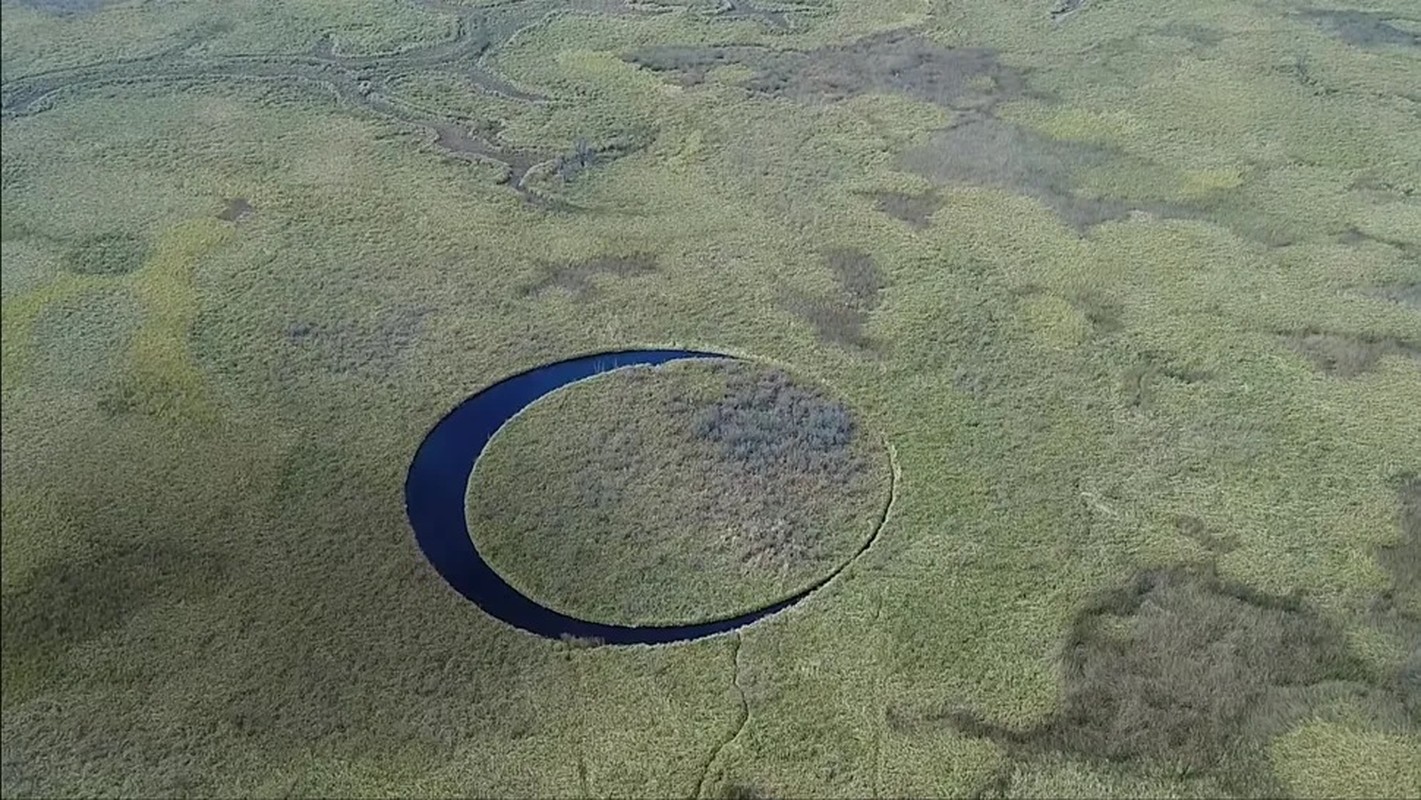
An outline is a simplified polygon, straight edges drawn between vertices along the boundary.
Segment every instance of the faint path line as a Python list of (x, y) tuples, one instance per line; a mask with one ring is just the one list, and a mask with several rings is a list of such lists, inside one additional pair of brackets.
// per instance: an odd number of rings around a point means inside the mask
[[(876, 710), (876, 721), (877, 733), (875, 738), (872, 795), (875, 800), (881, 797), (882, 746), (886, 731), (886, 698), (884, 692), (886, 673), (886, 666), (883, 662), (883, 654), (886, 649), (885, 642), (881, 641), (877, 651), (877, 686), (878, 704)], [(878, 601), (871, 626), (877, 631), (882, 616), (884, 600), (882, 588), (880, 589)]]
[[(581, 797), (590, 799), (594, 796), (591, 791), (587, 765), (588, 729), (585, 704), (579, 704), (577, 713), (578, 727), (575, 751), (577, 758), (576, 766), (579, 782)], [(583, 668), (583, 661), (586, 655), (574, 651), (571, 655), (571, 662), (578, 696), (585, 697), (589, 696), (586, 683), (586, 674)]]
[[(732, 733), (714, 748), (703, 769), (691, 796), (692, 800), (700, 798), (710, 771), (726, 747), (737, 739), (748, 723), (748, 701), (740, 681), (741, 663), (740, 659), (743, 642), (743, 634), (737, 630), (734, 641), (732, 682), (740, 697), (740, 718)], [(901, 473), (896, 451), (885, 435), (881, 439), (890, 464), (890, 488), (888, 500), (870, 537), (858, 554), (833, 577), (837, 578), (855, 561), (870, 549), (878, 539), (889, 520), (896, 504)], [(874, 798), (878, 797), (878, 789), (882, 738), (885, 721), (880, 723), (875, 752), (874, 785)], [(881, 591), (874, 618), (875, 624), (881, 618), (883, 601)], [(878, 684), (880, 707), (883, 699), (883, 671), (880, 667)]]
[(740, 715), (732, 733), (714, 748), (703, 769), (691, 796), (692, 800), (700, 798), (710, 771), (726, 747), (736, 740), (748, 723), (748, 701), (740, 681), (740, 658), (743, 641), (742, 633), (736, 632), (734, 640), (732, 662), (733, 667), (732, 684), (738, 693), (740, 702)]
[[(887, 725), (886, 716), (887, 701), (884, 692), (886, 672), (887, 668), (883, 661), (884, 652), (888, 649), (886, 643), (881, 641), (877, 651), (876, 663), (877, 667), (877, 733), (875, 737), (872, 788), (872, 795), (876, 800), (881, 797), (882, 747)], [(902, 471), (896, 450), (886, 436), (879, 436), (888, 455), (890, 466), (890, 489), (888, 501), (878, 524), (867, 546), (859, 555), (863, 555), (876, 542), (889, 521), (897, 503)], [(880, 588), (871, 627), (877, 632), (882, 617), (884, 602), (884, 591)]]

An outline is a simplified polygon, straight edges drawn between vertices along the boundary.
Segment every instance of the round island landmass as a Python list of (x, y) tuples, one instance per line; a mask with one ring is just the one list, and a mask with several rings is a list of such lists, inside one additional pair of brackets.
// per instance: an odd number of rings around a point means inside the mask
[(823, 387), (781, 369), (736, 359), (696, 359), (618, 369), (566, 387), (532, 404), (506, 424), (486, 447), (470, 479), (467, 503), (469, 529), (480, 554), (515, 589), (548, 608), (584, 620), (627, 626), (677, 626), (736, 616), (795, 597), (832, 575), (862, 549), (882, 518), (892, 473), (882, 445), (843, 403)]

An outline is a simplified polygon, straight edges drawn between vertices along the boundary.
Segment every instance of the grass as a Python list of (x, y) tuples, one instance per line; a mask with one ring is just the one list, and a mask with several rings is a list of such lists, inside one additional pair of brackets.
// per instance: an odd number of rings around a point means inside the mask
[[(7, 4), (2, 24), (6, 116), (1, 144), (0, 592), (0, 782), (6, 796), (141, 795), (720, 796), (1169, 796), (1252, 793), (1415, 796), (1417, 757), (1413, 477), (1421, 470), (1416, 253), (1421, 252), (1414, 13), (1400, 0), (1318, 17), (1291, 5), (1089, 3), (1053, 21), (1053, 3), (826, 2), (788, 13), (792, 27), (700, 7), (639, 17), (499, 3), (481, 32), (519, 35), (446, 63), (420, 55), (455, 40), (456, 14), (384, 0), (367, 4), (284, 3), (226, 8), (120, 4), (64, 17)], [(689, 345), (751, 355), (822, 387), (892, 447), (901, 478), (880, 540), (822, 593), (739, 634), (667, 648), (610, 648), (537, 640), (489, 621), (450, 591), (422, 561), (403, 520), (399, 490), (412, 449), (441, 413), (495, 377), (575, 354), (637, 345)], [(587, 146), (629, 145), (572, 176), (534, 170), (525, 194), (507, 185), (509, 168), (452, 157), (432, 126), (459, 123), (479, 147), (530, 167)], [(1279, 648), (1205, 663), (1247, 691), (1216, 697), (1177, 677), (1193, 644), (1210, 631)], [(1081, 702), (1094, 674), (1194, 704), (1175, 726), (1142, 725), (1128, 705)], [(37, 72), (93, 65), (37, 114), (9, 117), (12, 94), (52, 81)], [(732, 53), (692, 82), (634, 59), (670, 49)], [(1340, 678), (1359, 692), (1297, 692), (1271, 714), (1281, 678)], [(1114, 612), (1100, 606), (1141, 575), (1171, 576)], [(404, 106), (389, 112), (357, 99), (366, 74)], [(542, 100), (485, 94), (475, 66)], [(335, 67), (300, 66), (332, 35)], [(946, 709), (971, 715), (974, 731), (931, 716)]]
[[(1063, 707), (1057, 715), (1030, 731), (1015, 730), (986, 723), (969, 712), (948, 712), (947, 717), (963, 732), (999, 740), (1010, 749), (1065, 752), (1107, 762), (1145, 762), (1188, 780), (1212, 771), (1230, 794), (1275, 796), (1281, 791), (1257, 765), (1246, 762), (1267, 740), (1331, 699), (1362, 701), (1380, 725), (1406, 719), (1405, 697), (1393, 692), (1391, 676), (1374, 676), (1349, 653), (1344, 634), (1293, 599), (1258, 595), (1244, 587), (1225, 584), (1206, 571), (1176, 568), (1141, 573), (1128, 587), (1106, 595), (1083, 611), (1063, 646)], [(899, 718), (897, 724), (911, 726), (915, 720)]]
[[(516, 587), (551, 608), (586, 619), (625, 624), (683, 624), (737, 615), (794, 595), (843, 566), (876, 532), (889, 496), (890, 466), (880, 440), (858, 423), (843, 404), (780, 371), (745, 364), (687, 362), (655, 368), (631, 368), (566, 389), (523, 412), (495, 437), (469, 485), (468, 509), (475, 541), (491, 565)], [(565, 427), (571, 418), (582, 421), (574, 430)]]

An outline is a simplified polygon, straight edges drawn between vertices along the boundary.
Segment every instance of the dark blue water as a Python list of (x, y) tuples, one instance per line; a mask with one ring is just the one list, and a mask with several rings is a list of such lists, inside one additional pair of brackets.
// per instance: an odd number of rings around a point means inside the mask
[[(597, 637), (610, 644), (654, 644), (695, 639), (735, 629), (782, 610), (830, 580), (832, 574), (796, 596), (746, 614), (692, 625), (639, 627), (603, 624), (573, 618), (545, 607), (518, 592), (491, 568), (476, 550), (467, 525), (465, 509), (466, 489), (476, 461), (495, 432), (518, 412), (541, 397), (571, 382), (626, 366), (662, 364), (673, 360), (731, 358), (722, 354), (681, 350), (635, 350), (596, 354), (549, 364), (502, 380), (471, 396), (442, 419), (425, 437), (410, 466), (405, 487), (407, 513), (422, 551), (440, 574), (457, 591), (494, 618), (527, 631), (551, 638), (564, 636)], [(581, 424), (582, 420), (568, 420), (570, 425)]]

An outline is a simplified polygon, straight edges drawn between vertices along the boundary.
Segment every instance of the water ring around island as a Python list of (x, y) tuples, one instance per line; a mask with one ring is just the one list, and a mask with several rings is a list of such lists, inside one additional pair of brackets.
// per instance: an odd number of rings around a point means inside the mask
[[(497, 431), (520, 411), (542, 397), (570, 383), (625, 367), (658, 365), (677, 360), (737, 358), (721, 353), (673, 349), (647, 349), (596, 353), (540, 366), (494, 383), (462, 402), (432, 428), (417, 450), (408, 471), (405, 486), (406, 512), (421, 551), (449, 585), (487, 614), (514, 627), (548, 638), (580, 637), (617, 645), (656, 644), (685, 641), (728, 632), (784, 610), (832, 580), (852, 559), (796, 595), (744, 614), (691, 624), (664, 626), (623, 626), (583, 620), (554, 611), (524, 595), (508, 583), (479, 554), (467, 525), (466, 492), (476, 461)], [(860, 555), (876, 539), (887, 510), (859, 550)]]

